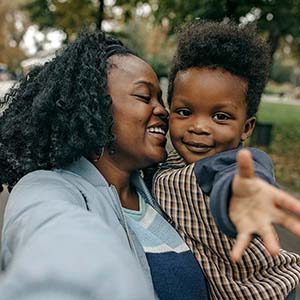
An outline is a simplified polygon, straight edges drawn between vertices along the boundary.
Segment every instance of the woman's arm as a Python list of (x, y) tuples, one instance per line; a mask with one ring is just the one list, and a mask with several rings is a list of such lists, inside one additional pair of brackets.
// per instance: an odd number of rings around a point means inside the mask
[(75, 191), (64, 185), (57, 177), (41, 178), (37, 173), (36, 178), (26, 178), (13, 190), (6, 209), (2, 249), (2, 259), (5, 270), (0, 280), (0, 294), (2, 299), (34, 300), (39, 299), (73, 300), (100, 299), (153, 299), (153, 295), (140, 268), (128, 245), (126, 239), (122, 240), (115, 231), (119, 229), (108, 224), (105, 218), (87, 211), (84, 207), (83, 201)]

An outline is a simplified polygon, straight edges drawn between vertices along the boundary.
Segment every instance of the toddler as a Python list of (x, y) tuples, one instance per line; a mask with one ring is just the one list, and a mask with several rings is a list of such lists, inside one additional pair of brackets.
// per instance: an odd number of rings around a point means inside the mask
[[(236, 154), (242, 147), (242, 143), (251, 135), (255, 125), (255, 117), (267, 79), (270, 59), (267, 44), (257, 36), (254, 30), (248, 27), (240, 27), (232, 23), (222, 23), (203, 21), (197, 21), (187, 25), (181, 32), (169, 79), (168, 100), (170, 107), (170, 137), (175, 150), (170, 153), (167, 160), (156, 174), (153, 183), (154, 193), (162, 208), (174, 222), (176, 228), (193, 251), (208, 280), (211, 299), (227, 299), (280, 300), (289, 299), (300, 279), (300, 259), (298, 255), (281, 250), (279, 255), (273, 258), (259, 238), (254, 238), (240, 261), (235, 263), (230, 260), (230, 252), (235, 241), (219, 231), (212, 217), (210, 207), (221, 198), (230, 198), (230, 193), (233, 175), (236, 171)], [(263, 151), (250, 148), (257, 175), (270, 183), (274, 184), (272, 161)], [(231, 222), (221, 218), (221, 212), (217, 219), (218, 224)], [(233, 238), (235, 231), (232, 224), (227, 224), (231, 228), (230, 233)], [(228, 202), (224, 201), (224, 210), (228, 209)]]

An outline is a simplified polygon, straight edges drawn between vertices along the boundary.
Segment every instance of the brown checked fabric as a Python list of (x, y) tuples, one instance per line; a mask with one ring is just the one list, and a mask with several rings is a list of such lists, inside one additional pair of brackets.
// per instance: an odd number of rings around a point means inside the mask
[(196, 178), (193, 171), (194, 164), (186, 165), (182, 158), (173, 150), (154, 178), (153, 193), (167, 215), (173, 219), (176, 228), (193, 252), (204, 272), (209, 284), (211, 299), (230, 300), (238, 299), (242, 300), (284, 300), (287, 296), (297, 285), (300, 279), (300, 255), (281, 250), (277, 257), (272, 257), (268, 252), (259, 238), (253, 240), (243, 256), (241, 262), (234, 264), (230, 261), (230, 252), (235, 241), (219, 231), (215, 223), (209, 207), (209, 197), (203, 194), (196, 182)]

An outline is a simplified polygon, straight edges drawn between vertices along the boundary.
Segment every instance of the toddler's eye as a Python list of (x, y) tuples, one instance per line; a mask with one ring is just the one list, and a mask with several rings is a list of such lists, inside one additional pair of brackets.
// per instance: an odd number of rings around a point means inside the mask
[(229, 115), (225, 113), (217, 113), (213, 115), (213, 119), (220, 121), (224, 121), (230, 119), (230, 115)]
[(190, 110), (185, 108), (181, 109), (179, 109), (175, 112), (178, 112), (176, 113), (183, 117), (187, 117), (191, 115), (192, 114)]

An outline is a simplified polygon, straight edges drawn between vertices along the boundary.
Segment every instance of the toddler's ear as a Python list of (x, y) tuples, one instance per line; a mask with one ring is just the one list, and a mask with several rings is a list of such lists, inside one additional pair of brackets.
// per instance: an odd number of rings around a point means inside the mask
[(246, 139), (252, 135), (254, 128), (255, 127), (256, 119), (255, 117), (250, 117), (252, 118), (247, 119), (244, 125), (244, 130), (241, 136), (241, 142), (245, 141)]

